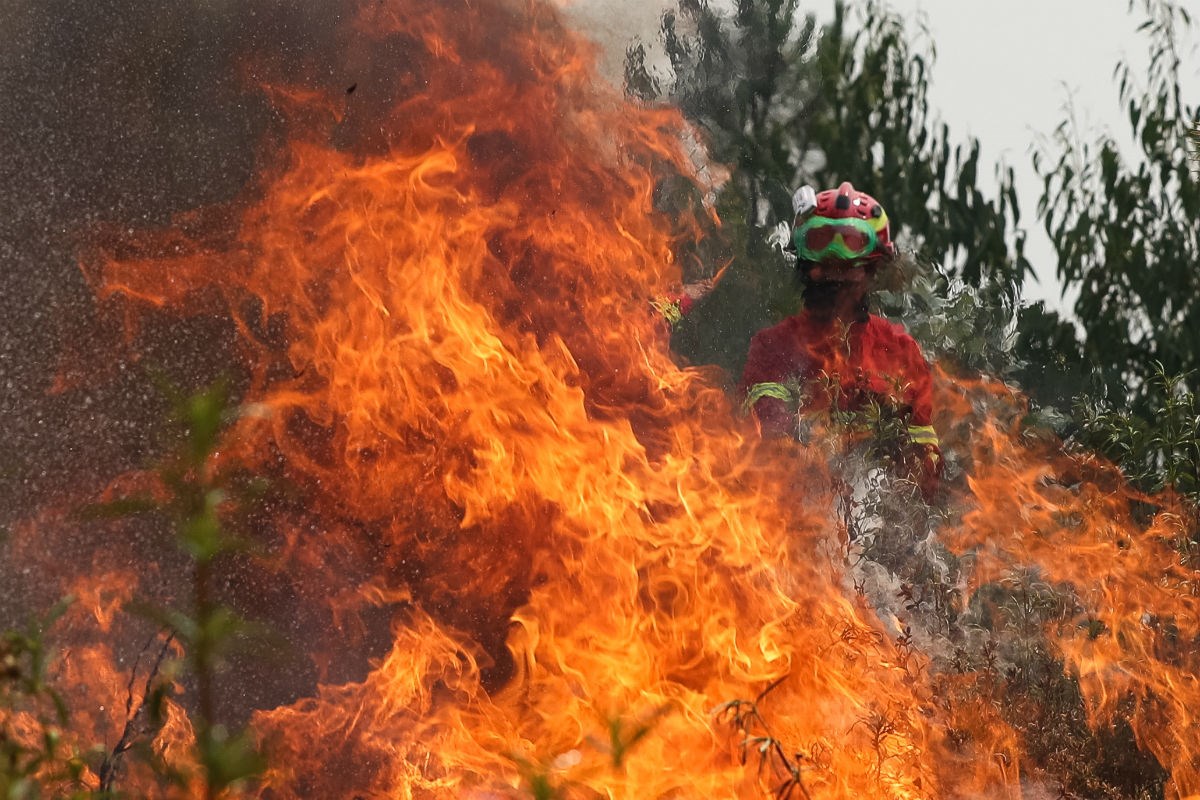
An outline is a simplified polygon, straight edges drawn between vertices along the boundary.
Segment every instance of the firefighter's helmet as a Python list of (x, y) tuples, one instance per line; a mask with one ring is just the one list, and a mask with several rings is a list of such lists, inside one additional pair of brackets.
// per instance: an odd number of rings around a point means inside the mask
[(850, 182), (844, 182), (835, 190), (827, 190), (817, 193), (807, 186), (800, 188), (793, 197), (795, 216), (792, 243), (801, 262), (822, 263), (840, 262), (856, 266), (894, 255), (894, 246), (891, 241), (888, 217), (881, 204), (868, 194), (855, 190)]

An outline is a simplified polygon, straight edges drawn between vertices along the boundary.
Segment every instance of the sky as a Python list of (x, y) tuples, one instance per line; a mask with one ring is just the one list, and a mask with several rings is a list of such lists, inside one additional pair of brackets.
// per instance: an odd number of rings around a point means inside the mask
[[(1120, 140), (1127, 127), (1112, 72), (1119, 58), (1127, 57), (1134, 63), (1145, 63), (1145, 38), (1135, 32), (1143, 17), (1140, 0), (1131, 13), (1126, 0), (888, 0), (893, 9), (926, 28), (936, 56), (928, 95), (935, 115), (948, 123), (953, 140), (962, 141), (972, 135), (982, 142), (981, 164), (1003, 161), (1014, 168), (1028, 242), (1027, 254), (1038, 273), (1038, 282), (1025, 287), (1026, 301), (1044, 300), (1050, 308), (1066, 310), (1073, 298), (1062, 299), (1050, 242), (1033, 217), (1041, 186), (1031, 166), (1031, 148), (1063, 119), (1068, 102), (1082, 130), (1096, 134), (1106, 129)], [(674, 4), (655, 0), (573, 0), (568, 8), (606, 48), (605, 63), (610, 70), (618, 70), (624, 48), (635, 35), (651, 41), (663, 9)], [(1183, 83), (1193, 105), (1200, 103), (1200, 56), (1194, 48), (1199, 37), (1191, 35)], [(833, 0), (801, 0), (801, 10), (815, 12), (820, 20), (832, 17)], [(1198, 0), (1184, 0), (1184, 6), (1195, 4), (1200, 12)]]

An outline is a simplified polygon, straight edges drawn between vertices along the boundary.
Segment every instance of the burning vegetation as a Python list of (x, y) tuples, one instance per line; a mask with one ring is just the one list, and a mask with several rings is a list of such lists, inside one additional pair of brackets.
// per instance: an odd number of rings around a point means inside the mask
[[(71, 491), (12, 531), (5, 566), (27, 589), (27, 612), (70, 594), (74, 602), (3, 644), (3, 738), (11, 791), (73, 796), (328, 798), (697, 797), (919, 798), (1200, 795), (1198, 566), (1193, 521), (1174, 499), (1135, 492), (1114, 468), (1027, 423), (1025, 402), (1009, 385), (943, 367), (935, 370), (936, 420), (948, 464), (944, 493), (931, 504), (866, 447), (844, 442), (835, 419), (817, 420), (810, 443), (763, 441), (728, 396), (718, 371), (681, 365), (650, 302), (698, 267), (684, 258), (720, 227), (702, 205), (689, 216), (666, 214), (655, 201), (662, 180), (693, 176), (683, 120), (596, 86), (592, 50), (539, 3), (392, 1), (355, 4), (339, 34), (342, 56), (358, 68), (353, 85), (272, 73), (270, 55), (253, 58), (286, 135), (264, 147), (259, 170), (238, 201), (183, 216), (168, 229), (124, 233), (85, 258), (84, 272), (102, 308), (120, 317), (130, 364), (181, 325), (226, 345), (229, 387), (177, 400), (182, 430), (156, 467)], [(1105, 750), (1123, 750), (1110, 775), (1079, 763)], [(61, 393), (88, 391), (64, 372)]]

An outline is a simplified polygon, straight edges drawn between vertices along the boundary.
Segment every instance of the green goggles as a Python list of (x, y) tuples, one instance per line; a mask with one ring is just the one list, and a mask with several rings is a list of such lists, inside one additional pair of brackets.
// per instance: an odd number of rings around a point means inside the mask
[(798, 256), (803, 260), (818, 262), (828, 260), (850, 261), (863, 259), (873, 254), (877, 247), (878, 240), (876, 231), (869, 222), (856, 218), (841, 218), (811, 217), (793, 231), (793, 242)]

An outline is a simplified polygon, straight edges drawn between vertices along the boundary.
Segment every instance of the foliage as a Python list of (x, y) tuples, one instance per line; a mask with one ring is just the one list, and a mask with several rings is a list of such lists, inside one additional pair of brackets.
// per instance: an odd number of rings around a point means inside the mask
[(671, 705), (663, 705), (647, 714), (630, 720), (619, 714), (607, 715), (603, 719), (607, 737), (589, 736), (585, 739), (603, 758), (599, 764), (580, 766), (585, 757), (581, 750), (572, 750), (555, 758), (535, 761), (519, 754), (511, 753), (507, 756), (516, 766), (521, 779), (523, 792), (536, 800), (553, 800), (566, 796), (570, 789), (582, 786), (584, 781), (600, 770), (618, 772), (624, 769), (627, 759), (636, 746), (652, 733), (662, 717), (671, 711)]
[[(674, 348), (689, 360), (717, 364), (736, 377), (752, 333), (795, 309), (799, 297), (787, 257), (768, 243), (786, 241), (787, 231), (771, 227), (790, 218), (789, 190), (804, 181), (828, 187), (846, 178), (882, 199), (904, 245), (918, 253), (887, 275), (878, 299), (885, 314), (902, 319), (931, 356), (1015, 380), (1067, 430), (1119, 460), (1136, 452), (1132, 473), (1147, 489), (1170, 483), (1166, 474), (1148, 475), (1145, 464), (1169, 464), (1188, 442), (1143, 435), (1138, 443), (1113, 441), (1114, 426), (1088, 433), (1086, 428), (1127, 407), (1129, 431), (1151, 428), (1172, 401), (1154, 374), (1194, 375), (1200, 364), (1200, 227), (1183, 222), (1200, 218), (1200, 186), (1189, 145), (1200, 125), (1196, 109), (1183, 104), (1179, 84), (1178, 29), (1191, 23), (1187, 11), (1167, 0), (1144, 0), (1150, 64), (1144, 85), (1127, 61), (1114, 71), (1140, 155), (1131, 167), (1123, 162), (1120, 144), (1107, 134), (1094, 144), (1080, 143), (1070, 118), (1055, 132), (1056, 157), (1041, 153), (1034, 158), (1044, 189), (1037, 209), (1056, 249), (1060, 279), (1078, 295), (1073, 322), (1042, 306), (1018, 304), (1021, 284), (1030, 273), (1011, 169), (998, 168), (994, 200), (980, 191), (979, 141), (952, 146), (948, 127), (932, 118), (926, 93), (934, 53), (914, 45), (903, 20), (873, 0), (864, 4), (860, 25), (852, 26), (843, 2), (823, 29), (784, 0), (741, 0), (727, 17), (700, 0), (685, 0), (663, 17), (662, 42), (672, 69), (668, 78), (652, 73), (644, 44), (629, 49), (626, 73), (628, 91), (646, 100), (667, 99), (677, 103), (708, 145), (713, 159), (731, 167), (730, 179), (715, 194), (732, 268), (730, 277), (676, 329)], [(1104, 406), (1110, 412), (1063, 417), (1062, 412)], [(1197, 389), (1182, 378), (1174, 383), (1178, 393)]]
[(1093, 142), (1082, 141), (1070, 117), (1054, 132), (1055, 158), (1039, 152), (1034, 161), (1044, 184), (1039, 208), (1057, 253), (1059, 277), (1080, 294), (1073, 309), (1083, 332), (1082, 360), (1096, 367), (1096, 393), (1110, 403), (1129, 406), (1139, 419), (1150, 423), (1168, 400), (1157, 374), (1184, 375), (1200, 367), (1200, 225), (1200, 180), (1189, 170), (1188, 131), (1198, 122), (1197, 109), (1181, 100), (1179, 30), (1191, 22), (1185, 9), (1165, 0), (1143, 0), (1147, 20), (1139, 28), (1149, 36), (1149, 64), (1146, 72), (1124, 60), (1113, 71), (1137, 156), (1127, 163), (1121, 142), (1106, 133)]
[(811, 798), (803, 782), (802, 771), (803, 755), (798, 753), (789, 755), (782, 742), (772, 735), (768, 724), (759, 708), (759, 703), (774, 689), (786, 680), (786, 676), (769, 683), (753, 700), (735, 699), (721, 704), (714, 712), (715, 719), (732, 727), (741, 738), (738, 749), (740, 763), (744, 766), (753, 758), (757, 760), (759, 778), (771, 776), (780, 781), (771, 787), (771, 795), (779, 800), (786, 800), (794, 796)]
[(1114, 69), (1120, 101), (1126, 110), (1135, 157), (1127, 163), (1123, 143), (1107, 133), (1091, 143), (1083, 140), (1069, 116), (1054, 132), (1055, 158), (1039, 152), (1034, 161), (1044, 184), (1039, 209), (1058, 256), (1059, 277), (1079, 294), (1074, 309), (1083, 340), (1043, 338), (1028, 351), (1051, 371), (1057, 367), (1060, 384), (1041, 399), (1075, 407), (1076, 438), (1118, 463), (1135, 482), (1151, 492), (1170, 486), (1197, 501), (1195, 441), (1196, 376), (1200, 367), (1200, 228), (1200, 175), (1192, 167), (1197, 151), (1189, 149), (1200, 124), (1200, 111), (1181, 100), (1179, 38), (1192, 21), (1185, 8), (1166, 0), (1141, 0), (1146, 19), (1138, 29), (1149, 37), (1149, 67), (1144, 71), (1123, 60)]
[(1102, 399), (1081, 399), (1074, 414), (1081, 424), (1076, 438), (1088, 448), (1101, 452), (1120, 465), (1124, 473), (1137, 484), (1154, 493), (1171, 488), (1200, 508), (1200, 401), (1195, 392), (1187, 389), (1188, 376), (1170, 376), (1161, 364), (1155, 364), (1155, 372), (1150, 376), (1151, 390), (1161, 401), (1150, 421)]
[[(1061, 781), (1061, 796), (1115, 799), (1161, 797), (1167, 774), (1152, 756), (1140, 752), (1129, 724), (1119, 714), (1110, 725), (1092, 726), (1077, 678), (1070, 675), (1041, 631), (1062, 624), (1078, 613), (1077, 599), (1069, 587), (1051, 586), (1031, 572), (1013, 572), (997, 582), (978, 588), (958, 626), (962, 635), (942, 673), (935, 680), (951, 703), (976, 708), (981, 699), (996, 708), (1001, 720), (1019, 734), (1027, 756)], [(1097, 627), (1091, 635), (1100, 635), (1103, 631)], [(963, 734), (951, 730), (951, 737)]]
[(920, 344), (927, 359), (951, 362), (964, 369), (984, 372), (1002, 377), (1018, 371), (1024, 365), (1017, 353), (1018, 327), (1014, 303), (1001, 286), (985, 278), (975, 286), (960, 279), (949, 279), (927, 264), (916, 263), (910, 270), (911, 276), (904, 279), (902, 287), (883, 288), (876, 292), (875, 301), (886, 315), (902, 322), (908, 331)]
[[(202, 797), (212, 800), (261, 772), (266, 762), (249, 730), (231, 731), (217, 720), (215, 711), (217, 680), (230, 649), (267, 640), (267, 633), (243, 620), (231, 609), (213, 600), (214, 568), (219, 557), (244, 549), (247, 545), (229, 532), (225, 520), (232, 513), (237, 495), (246, 493), (232, 475), (220, 469), (215, 458), (221, 434), (232, 413), (225, 382), (219, 382), (188, 397), (173, 391), (174, 418), (180, 433), (179, 444), (158, 470), (158, 476), (168, 493), (166, 501), (149, 502), (149, 508), (170, 518), (179, 545), (192, 559), (191, 610), (182, 610), (144, 606), (140, 610), (168, 630), (183, 645), (184, 665), (196, 686), (195, 709), (190, 716), (196, 739), (195, 756), (201, 768), (199, 778)], [(188, 788), (194, 777), (161, 763), (156, 767), (174, 784)], [(165, 695), (165, 685), (157, 690)]]
[(814, 64), (822, 84), (808, 111), (808, 125), (800, 146), (822, 154), (818, 167), (802, 177), (825, 188), (847, 179), (881, 200), (908, 248), (939, 264), (947, 274), (979, 287), (989, 277), (1012, 298), (1032, 269), (1024, 254), (1024, 233), (1019, 229), (1020, 215), (1011, 168), (996, 169), (997, 193), (993, 200), (979, 188), (980, 143), (972, 137), (962, 144), (952, 144), (949, 127), (933, 118), (927, 97), (928, 77), (936, 55), (931, 47), (919, 51), (910, 39), (904, 19), (876, 0), (863, 3), (860, 23), (851, 35), (844, 2), (835, 4), (834, 17), (821, 38)]
[[(791, 188), (806, 182), (825, 188), (846, 180), (882, 199), (907, 256), (881, 277), (877, 300), (885, 314), (902, 320), (932, 358), (1019, 381), (1040, 403), (1035, 418), (1114, 458), (1136, 482), (1153, 491), (1169, 485), (1196, 500), (1198, 418), (1193, 379), (1200, 354), (1200, 240), (1200, 193), (1188, 136), (1200, 136), (1200, 118), (1180, 101), (1176, 33), (1188, 14), (1165, 0), (1145, 0), (1152, 66), (1141, 91), (1127, 63), (1115, 72), (1142, 160), (1127, 168), (1113, 138), (1078, 146), (1070, 120), (1057, 130), (1058, 157), (1037, 157), (1044, 190), (1037, 210), (1054, 242), (1064, 283), (1079, 293), (1075, 323), (1039, 305), (1020, 306), (1020, 287), (1031, 272), (1011, 170), (998, 168), (994, 200), (979, 189), (980, 149), (977, 140), (954, 146), (947, 126), (932, 118), (926, 92), (934, 53), (915, 46), (903, 21), (877, 2), (865, 2), (861, 25), (851, 26), (843, 3), (837, 3), (832, 21), (815, 34), (812, 16), (800, 19), (795, 5), (771, 0), (741, 0), (728, 18), (699, 0), (686, 0), (664, 17), (662, 38), (672, 71), (668, 79), (652, 74), (644, 46), (630, 48), (626, 88), (644, 100), (673, 99), (731, 175), (714, 194), (733, 266), (730, 279), (678, 327), (673, 346), (687, 358), (718, 363), (736, 375), (752, 331), (795, 309), (797, 297), (787, 256), (765, 244), (787, 242)], [(1063, 793), (1112, 798), (1161, 796), (1164, 774), (1153, 758), (1138, 753), (1128, 726), (1118, 719), (1111, 728), (1092, 730), (1079, 688), (1042, 634), (1045, 625), (1080, 613), (1069, 587), (1046, 587), (1030, 575), (978, 590), (963, 610), (957, 562), (932, 535), (939, 521), (892, 481), (848, 500), (862, 565), (872, 564), (900, 582), (896, 604), (933, 634), (957, 643), (957, 656), (942, 666), (946, 695), (969, 704), (988, 697), (999, 715), (1020, 734), (1028, 757), (1063, 780)], [(756, 704), (738, 700), (722, 708), (736, 719), (759, 720)], [(763, 756), (786, 774), (789, 761), (765, 733)]]
[(1197, 120), (1189, 132), (1191, 144), (1191, 152), (1190, 156), (1192, 161), (1196, 166), (1197, 170), (1200, 171), (1200, 120)]
[[(702, 0), (682, 0), (678, 10), (664, 13), (660, 40), (671, 67), (670, 77), (657, 77), (650, 69), (646, 47), (639, 43), (629, 49), (626, 62), (626, 90), (647, 102), (670, 101), (693, 125), (712, 162), (730, 167), (729, 179), (719, 185), (706, 166), (701, 171), (715, 193), (715, 210), (723, 222), (714, 257), (731, 265), (728, 275), (705, 304), (678, 326), (675, 349), (695, 360), (719, 364), (732, 373), (738, 372), (751, 334), (769, 321), (794, 310), (799, 297), (782, 252), (768, 243), (767, 231), (777, 221), (790, 218), (790, 198), (800, 155), (795, 134), (805, 127), (806, 100), (819, 91), (812, 64), (818, 37), (814, 16), (799, 17), (796, 0), (744, 0), (729, 18)], [(698, 203), (681, 201), (677, 196), (694, 190), (687, 181), (664, 181), (659, 202), (664, 210)]]
[(662, 43), (673, 72), (667, 87), (648, 70), (644, 45), (631, 47), (626, 62), (626, 87), (633, 94), (649, 102), (666, 96), (701, 130), (711, 159), (731, 167), (730, 184), (720, 192), (724, 218), (750, 229), (762, 226), (762, 206), (765, 202), (775, 213), (790, 208), (791, 185), (794, 179), (795, 131), (804, 126), (805, 99), (813, 96), (816, 90), (810, 62), (817, 42), (815, 17), (798, 18), (798, 0), (740, 0), (729, 19), (702, 0), (682, 0), (678, 12), (666, 11), (662, 21)]
[[(85, 798), (98, 799), (105, 796), (88, 791), (83, 781), (91, 754), (73, 752), (64, 744), (62, 733), (70, 721), (67, 706), (46, 676), (53, 656), (46, 646), (45, 633), (66, 610), (72, 601), (69, 597), (61, 601), (42, 618), (32, 621), (23, 629), (9, 629), (0, 636), (0, 796), (8, 800), (37, 800), (52, 786), (55, 796), (75, 800)], [(22, 731), (17, 721), (22, 718), (31, 722), (34, 730), (31, 738), (29, 729)]]
[(728, 244), (731, 273), (707, 302), (679, 326), (674, 347), (687, 358), (718, 364), (737, 375), (752, 332), (794, 311), (800, 300), (790, 264), (778, 247), (777, 224), (791, 222), (791, 192), (805, 182), (824, 188), (848, 180), (882, 200), (903, 243), (940, 265), (928, 268), (988, 289), (988, 304), (1011, 305), (1029, 268), (1010, 169), (997, 173), (997, 198), (989, 199), (979, 187), (979, 143), (974, 140), (952, 147), (948, 127), (933, 120), (925, 93), (932, 52), (917, 52), (906, 37), (903, 20), (877, 2), (866, 3), (861, 29), (851, 35), (845, 3), (837, 3), (833, 20), (818, 31), (813, 15), (800, 18), (796, 4), (779, 0), (741, 0), (728, 18), (701, 0), (682, 0), (678, 10), (664, 14), (661, 40), (672, 70), (668, 79), (656, 76), (650, 68), (645, 44), (630, 47), (626, 64), (626, 89), (646, 101), (667, 100), (677, 104), (708, 146), (711, 158), (732, 168), (729, 180), (716, 191), (716, 210), (725, 223), (722, 235)]
[[(84, 517), (121, 517), (148, 512), (166, 519), (179, 546), (188, 554), (192, 567), (190, 609), (175, 609), (135, 603), (130, 609), (156, 622), (164, 630), (157, 655), (146, 670), (141, 694), (134, 691), (141, 658), (131, 668), (124, 731), (113, 746), (82, 754), (63, 750), (61, 732), (70, 726), (69, 708), (46, 676), (50, 658), (43, 636), (66, 609), (66, 601), (24, 631), (5, 630), (0, 645), (0, 796), (9, 800), (33, 800), (55, 786), (55, 796), (91, 800), (121, 796), (119, 784), (129, 753), (143, 761), (162, 785), (211, 800), (227, 796), (262, 771), (266, 762), (249, 730), (230, 730), (216, 719), (215, 704), (225, 657), (233, 648), (271, 643), (271, 636), (213, 599), (214, 569), (219, 558), (246, 546), (229, 532), (227, 522), (239, 499), (252, 496), (257, 487), (217, 468), (216, 453), (222, 432), (232, 413), (224, 383), (218, 383), (191, 396), (173, 393), (175, 425), (179, 441), (155, 473), (166, 492), (162, 497), (129, 497), (88, 508)], [(199, 774), (163, 759), (150, 744), (165, 723), (166, 705), (180, 683), (196, 687), (189, 719), (195, 737), (194, 758)], [(41, 732), (38, 747), (29, 746), (10, 728), (20, 712), (35, 721)], [(90, 789), (83, 779), (93, 771), (99, 784)], [(182, 659), (167, 658), (177, 643), (182, 646)]]

